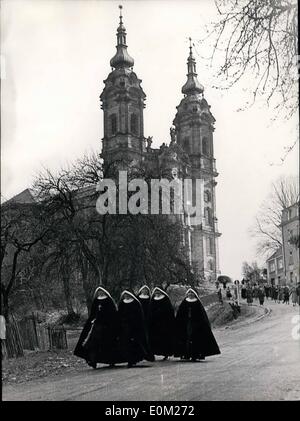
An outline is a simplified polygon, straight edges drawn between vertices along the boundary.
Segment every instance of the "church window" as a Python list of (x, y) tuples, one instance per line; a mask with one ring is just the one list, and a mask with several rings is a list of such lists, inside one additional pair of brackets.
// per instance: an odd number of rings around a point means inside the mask
[(209, 191), (207, 189), (204, 193), (204, 201), (206, 202), (210, 202), (211, 200), (211, 196)]
[(202, 151), (203, 155), (209, 155), (209, 149), (208, 140), (205, 136), (202, 141)]
[(110, 114), (110, 124), (111, 134), (114, 135), (116, 134), (117, 130), (117, 118), (116, 114), (112, 114), (111, 116)]
[(130, 123), (130, 127), (131, 133), (136, 134), (138, 134), (138, 117), (135, 113), (131, 114)]
[(206, 225), (211, 225), (212, 223), (212, 218), (211, 209), (208, 207), (206, 207), (204, 212), (205, 220)]

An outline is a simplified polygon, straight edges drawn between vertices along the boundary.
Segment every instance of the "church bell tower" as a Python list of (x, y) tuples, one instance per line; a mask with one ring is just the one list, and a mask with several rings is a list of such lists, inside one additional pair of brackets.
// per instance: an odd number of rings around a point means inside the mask
[(102, 154), (104, 161), (104, 165), (108, 165), (114, 162), (118, 162), (118, 166), (122, 166), (122, 162), (139, 164), (146, 149), (145, 144), (144, 131), (143, 110), (145, 106), (145, 100), (146, 96), (141, 86), (141, 81), (133, 70), (134, 61), (127, 51), (126, 38), (126, 30), (123, 23), (122, 10), (122, 6), (119, 6), (120, 10), (119, 23), (117, 30), (117, 40), (116, 53), (110, 61), (112, 70), (104, 82), (105, 86), (100, 97), (104, 114), (104, 132)]
[[(196, 63), (192, 49), (191, 38), (190, 40), (189, 55), (187, 61), (187, 80), (182, 89), (184, 96), (177, 108), (177, 112), (173, 123), (175, 127), (177, 136), (177, 141), (189, 157), (191, 168), (191, 177), (193, 181), (193, 200), (195, 197), (196, 193), (201, 196), (201, 218), (197, 223), (191, 227), (191, 254), (192, 264), (199, 277), (209, 282), (215, 281), (219, 273), (218, 252), (218, 238), (221, 234), (218, 231), (217, 225), (215, 191), (217, 173), (215, 163), (213, 143), (213, 136), (215, 119), (210, 111), (210, 107), (204, 97), (204, 86), (197, 80)], [(196, 180), (197, 179), (201, 180), (201, 190), (196, 192)]]

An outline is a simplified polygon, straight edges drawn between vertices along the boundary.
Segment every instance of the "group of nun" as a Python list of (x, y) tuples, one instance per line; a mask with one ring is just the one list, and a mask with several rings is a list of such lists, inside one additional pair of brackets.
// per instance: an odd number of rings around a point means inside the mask
[(183, 300), (179, 306), (176, 315), (168, 294), (162, 289), (156, 286), (151, 294), (149, 287), (145, 285), (139, 291), (137, 295), (127, 290), (122, 292), (118, 306), (116, 306), (115, 302), (108, 291), (102, 287), (98, 287), (95, 291), (89, 317), (84, 326), (74, 351), (75, 355), (85, 360), (90, 367), (97, 368), (97, 363), (107, 364), (112, 367), (116, 364), (127, 363), (128, 369), (134, 366), (139, 362), (145, 360), (151, 362), (155, 361), (155, 356), (162, 356), (165, 361), (171, 356), (186, 360), (196, 361), (204, 359), (208, 356), (220, 354), (219, 348), (211, 329), (209, 319), (197, 293), (193, 288), (188, 289)]

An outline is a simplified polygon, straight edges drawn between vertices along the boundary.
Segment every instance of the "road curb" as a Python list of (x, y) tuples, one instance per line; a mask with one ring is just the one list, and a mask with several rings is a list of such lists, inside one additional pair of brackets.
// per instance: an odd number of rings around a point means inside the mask
[[(236, 323), (228, 326), (226, 326), (218, 330), (224, 330), (237, 328), (245, 326), (247, 326), (258, 321), (271, 314), (272, 310), (270, 307), (264, 307), (264, 313), (254, 317), (249, 317), (249, 320), (246, 320), (239, 322), (239, 319), (236, 319)], [(253, 304), (252, 307), (254, 307), (261, 308), (261, 307), (255, 304)]]

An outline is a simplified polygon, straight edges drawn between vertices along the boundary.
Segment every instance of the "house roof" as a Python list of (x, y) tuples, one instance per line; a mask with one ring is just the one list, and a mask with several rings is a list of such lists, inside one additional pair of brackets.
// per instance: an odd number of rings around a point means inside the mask
[(284, 256), (283, 255), (282, 248), (280, 247), (266, 260), (269, 261), (276, 258)]
[(283, 209), (283, 211), (284, 211), (297, 206), (299, 207), (300, 205), (300, 201), (298, 201), (289, 206)]

